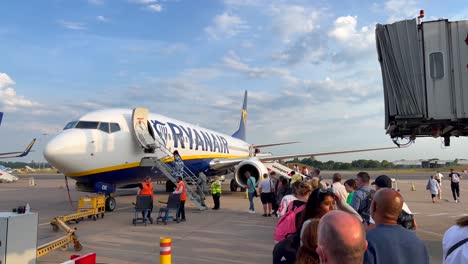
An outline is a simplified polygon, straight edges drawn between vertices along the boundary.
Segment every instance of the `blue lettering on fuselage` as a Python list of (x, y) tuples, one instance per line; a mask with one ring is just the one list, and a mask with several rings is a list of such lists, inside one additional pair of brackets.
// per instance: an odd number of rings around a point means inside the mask
[(188, 127), (183, 127), (183, 126), (168, 122), (167, 123), (163, 123), (156, 120), (151, 120), (151, 124), (158, 135), (162, 140), (165, 145), (168, 138), (168, 126), (172, 134), (173, 146), (175, 148), (180, 148), (185, 149), (186, 147), (185, 135), (188, 140), (187, 144), (187, 148), (192, 149), (204, 151), (216, 152), (221, 153), (229, 153), (229, 148), (227, 140), (224, 137), (207, 132)]

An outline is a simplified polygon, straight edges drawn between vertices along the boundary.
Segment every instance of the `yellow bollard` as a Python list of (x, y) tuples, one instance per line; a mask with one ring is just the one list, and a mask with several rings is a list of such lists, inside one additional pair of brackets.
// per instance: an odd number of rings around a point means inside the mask
[(245, 192), (245, 199), (246, 199), (250, 198), (248, 196), (248, 187)]
[(411, 191), (416, 191), (416, 190), (413, 180), (411, 183)]
[(160, 264), (171, 264), (171, 238), (160, 238)]

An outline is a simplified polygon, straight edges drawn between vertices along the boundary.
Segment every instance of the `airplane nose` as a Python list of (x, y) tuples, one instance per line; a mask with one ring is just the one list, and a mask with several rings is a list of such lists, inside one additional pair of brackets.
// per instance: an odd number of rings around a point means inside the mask
[(77, 131), (65, 131), (50, 140), (45, 147), (43, 153), (44, 157), (49, 163), (60, 171), (64, 173), (68, 173), (72, 172), (73, 168), (79, 165), (79, 159), (83, 157), (86, 152), (86, 137), (82, 134)]

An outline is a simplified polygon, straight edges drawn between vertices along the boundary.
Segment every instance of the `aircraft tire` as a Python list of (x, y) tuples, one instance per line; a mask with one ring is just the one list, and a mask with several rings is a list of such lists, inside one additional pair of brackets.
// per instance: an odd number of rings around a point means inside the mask
[(107, 211), (111, 212), (115, 210), (116, 206), (116, 202), (114, 198), (112, 197), (107, 197), (105, 203), (106, 211)]
[(234, 180), (236, 179), (232, 179), (230, 183), (230, 191), (233, 192), (237, 192), (238, 185), (236, 181)]

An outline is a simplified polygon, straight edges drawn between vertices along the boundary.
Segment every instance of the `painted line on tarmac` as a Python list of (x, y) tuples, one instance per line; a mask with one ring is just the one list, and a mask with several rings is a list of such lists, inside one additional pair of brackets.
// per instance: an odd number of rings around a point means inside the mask
[(458, 215), (450, 216), (452, 218), (458, 218), (468, 216), (468, 214), (462, 214)]
[(436, 214), (426, 215), (429, 217), (438, 216), (447, 215), (450, 213), (440, 213)]
[(439, 237), (443, 237), (443, 234), (438, 233), (430, 231), (424, 230), (419, 228), (415, 231), (420, 232), (422, 232), (427, 234), (434, 235)]

